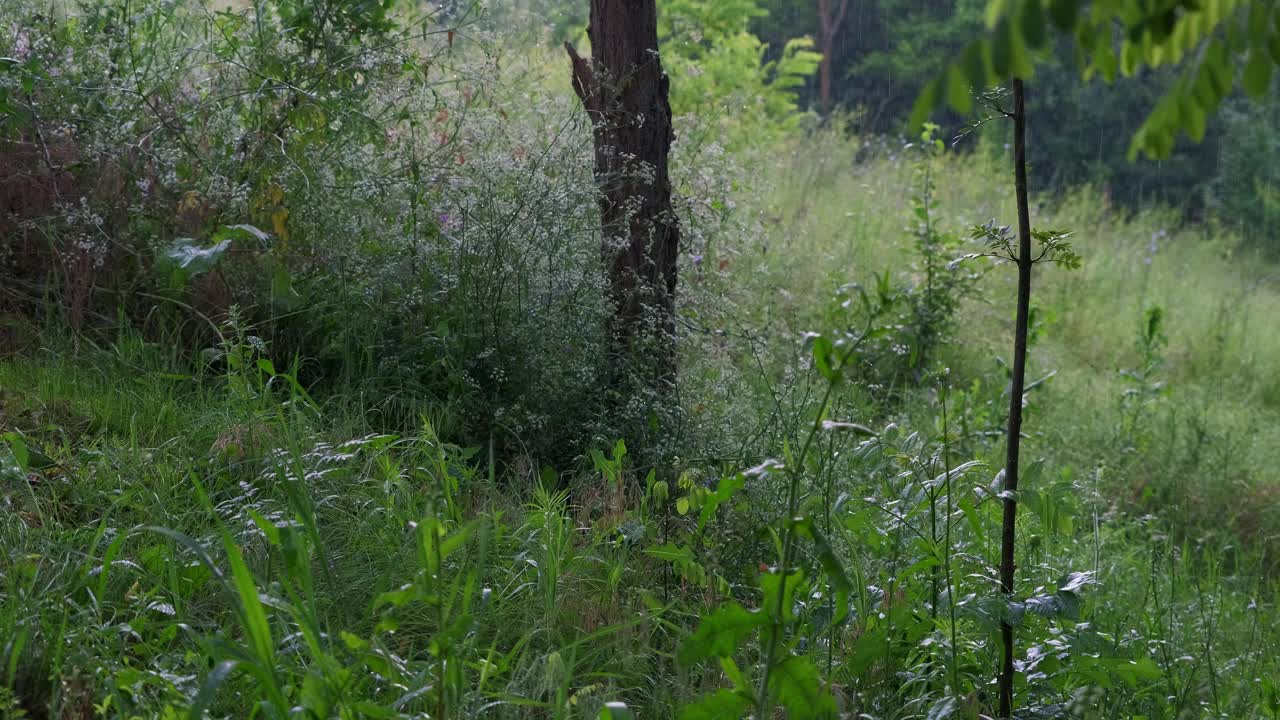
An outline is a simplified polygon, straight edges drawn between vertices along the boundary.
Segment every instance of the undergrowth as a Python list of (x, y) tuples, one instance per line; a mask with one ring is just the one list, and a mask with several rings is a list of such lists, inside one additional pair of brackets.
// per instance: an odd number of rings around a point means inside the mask
[[(1022, 717), (1280, 717), (1276, 564), (1280, 543), (1280, 337), (1268, 323), (1280, 310), (1274, 271), (1213, 226), (1183, 226), (1164, 209), (1125, 217), (1090, 189), (1037, 203), (1037, 224), (1070, 228), (1084, 267), (1038, 278), (1032, 320), (1017, 588), (1007, 601), (997, 583), (1004, 411), (1007, 405), (1011, 273), (981, 258), (971, 228), (1012, 218), (1007, 159), (999, 148), (849, 138), (831, 129), (784, 133), (764, 146), (718, 143), (726, 118), (680, 117), (675, 176), (685, 231), (679, 304), (680, 382), (668, 426), (603, 413), (598, 366), (602, 309), (585, 127), (575, 115), (562, 58), (534, 51), (512, 56), (457, 15), (354, 57), (360, 38), (264, 39), (230, 12), (209, 63), (179, 64), (159, 110), (196, 112), (217, 163), (185, 164), (184, 135), (157, 131), (153, 158), (122, 169), (128, 192), (95, 186), (83, 203), (50, 202), (15, 220), (23, 252), (4, 256), (6, 353), (0, 368), (0, 717), (680, 718), (977, 718), (993, 712), (1000, 623), (1018, 626), (1016, 704)], [(179, 2), (128, 33), (96, 14), (91, 36), (48, 36), (104, 62), (161, 72), (127, 55), (151, 42), (157, 56), (182, 59), (199, 17)], [(252, 77), (236, 58), (241, 49), (269, 62), (305, 50), (317, 63), (289, 71), (341, 97), (291, 106), (285, 85), (255, 103), (185, 96), (178, 76), (215, 81), (235, 96)], [(139, 109), (109, 87), (63, 142), (110, 158), (129, 142), (107, 132)], [(74, 76), (38, 74), (38, 90), (69, 104), (95, 65)], [(90, 230), (115, 238), (110, 248), (75, 244)], [(78, 274), (56, 258), (95, 263), (101, 272)], [(273, 135), (262, 124), (284, 117), (292, 128)], [(237, 157), (239, 128), (254, 145)], [(373, 16), (365, 30), (393, 33)]]

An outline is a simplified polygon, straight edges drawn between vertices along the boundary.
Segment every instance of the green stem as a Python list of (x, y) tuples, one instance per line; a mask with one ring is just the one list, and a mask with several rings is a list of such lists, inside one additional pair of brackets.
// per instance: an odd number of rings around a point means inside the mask
[[(800, 452), (793, 463), (788, 463), (786, 468), (789, 481), (786, 519), (783, 530), (783, 547), (778, 572), (780, 579), (775, 614), (766, 645), (765, 660), (757, 700), (758, 718), (768, 718), (772, 710), (768, 690), (768, 683), (783, 630), (784, 620), (783, 604), (785, 600), (788, 569), (794, 538), (793, 523), (797, 509), (802, 468), (809, 451), (822, 425), (823, 419), (839, 380), (840, 375), (835, 375), (829, 381), (808, 434)], [(857, 341), (852, 343), (840, 357), (836, 368), (842, 369), (864, 341), (870, 329), (870, 323), (875, 318), (873, 314)]]
[(947, 408), (948, 386), (944, 383), (941, 389), (941, 405), (943, 425), (943, 457), (946, 493), (946, 520), (944, 530), (944, 541), (945, 545), (943, 558), (945, 582), (948, 590), (948, 602), (950, 625), (949, 671), (950, 679), (950, 692), (954, 696), (959, 693), (957, 662), (956, 656), (957, 648), (957, 624), (955, 599), (956, 590), (953, 584), (951, 561), (951, 536), (953, 508), (952, 501), (952, 479), (949, 458), (949, 420)]

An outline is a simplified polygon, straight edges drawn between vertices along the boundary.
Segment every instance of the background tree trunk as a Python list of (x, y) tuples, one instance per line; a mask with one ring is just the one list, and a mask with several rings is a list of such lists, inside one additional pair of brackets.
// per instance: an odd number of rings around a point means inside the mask
[(841, 0), (833, 15), (832, 0), (818, 0), (819, 32), (819, 50), (822, 55), (819, 67), (819, 98), (823, 112), (830, 111), (832, 104), (832, 75), (834, 44), (835, 35), (844, 20), (848, 7), (848, 0)]
[(652, 384), (661, 390), (670, 387), (675, 380), (674, 310), (680, 230), (671, 199), (668, 158), (674, 136), (669, 98), (669, 81), (662, 68), (658, 52), (656, 0), (591, 0), (588, 33), (592, 48), (591, 61), (581, 58), (571, 44), (564, 45), (572, 62), (572, 85), (584, 104), (593, 125), (595, 158), (594, 173), (599, 189), (603, 231), (603, 258), (608, 277), (608, 293), (613, 312), (609, 328), (609, 360), (614, 382), (624, 381), (629, 362), (641, 356), (652, 363)]

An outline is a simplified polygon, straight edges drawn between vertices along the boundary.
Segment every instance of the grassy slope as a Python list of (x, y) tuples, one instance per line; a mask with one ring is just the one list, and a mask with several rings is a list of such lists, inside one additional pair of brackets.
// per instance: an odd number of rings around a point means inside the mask
[[(1129, 217), (1117, 216), (1094, 189), (1083, 189), (1060, 201), (1040, 203), (1032, 212), (1035, 227), (1068, 230), (1086, 263), (1076, 272), (1048, 266), (1037, 272), (1033, 290), (1042, 330), (1031, 355), (1031, 377), (1056, 373), (1034, 405), (1028, 453), (1088, 471), (1097, 465), (1116, 464), (1115, 444), (1122, 419), (1120, 398), (1132, 385), (1120, 372), (1141, 365), (1138, 341), (1146, 309), (1161, 307), (1168, 343), (1156, 381), (1164, 382), (1164, 394), (1144, 412), (1152, 416), (1132, 462), (1124, 462), (1122, 480), (1137, 494), (1159, 489), (1195, 516), (1173, 518), (1211, 528), (1239, 520), (1258, 531), (1258, 506), (1275, 497), (1280, 461), (1280, 328), (1280, 271), (1272, 264), (1233, 249), (1233, 241), (1206, 228), (1178, 229), (1174, 212), (1159, 209)], [(804, 312), (823, 303), (839, 283), (867, 279), (868, 273), (909, 266), (913, 250), (906, 230), (911, 190), (910, 161), (899, 153), (862, 163), (852, 162), (854, 148), (828, 136), (803, 146), (781, 161), (772, 182), (771, 209), (783, 220), (772, 241), (788, 256), (752, 267), (740, 276), (742, 283), (764, 271), (770, 284), (787, 289), (795, 310), (791, 330), (803, 331), (816, 315)], [(991, 219), (1010, 224), (1015, 217), (1009, 161), (981, 152), (948, 158), (935, 169), (940, 204), (937, 215), (944, 227), (966, 236), (968, 227)], [(985, 276), (981, 300), (966, 304), (948, 361), (963, 378), (999, 378), (994, 359), (1009, 354), (1015, 273), (1003, 266)], [(1214, 457), (1187, 463), (1190, 443)], [(1278, 549), (1276, 514), (1263, 535)]]

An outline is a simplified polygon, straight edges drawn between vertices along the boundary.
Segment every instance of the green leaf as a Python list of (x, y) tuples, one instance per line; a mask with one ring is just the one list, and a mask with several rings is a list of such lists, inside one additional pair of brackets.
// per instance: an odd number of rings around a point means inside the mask
[(865, 674), (877, 660), (884, 658), (888, 633), (886, 624), (873, 624), (853, 641), (853, 651), (844, 653), (844, 662), (849, 669), (858, 676)]
[[(785, 587), (781, 587), (783, 582), (783, 576), (777, 573), (768, 573), (763, 575), (760, 580), (762, 590), (764, 598), (763, 606), (764, 612), (768, 617), (781, 617), (785, 622), (794, 618), (794, 596), (797, 590), (804, 580), (803, 573), (797, 571), (786, 576)], [(781, 591), (781, 607), (778, 606)]]
[(1015, 31), (1007, 18), (1001, 18), (992, 34), (992, 69), (997, 78), (1008, 78), (1011, 74), (1015, 65), (1014, 54), (1014, 45), (1012, 38)]
[(939, 81), (935, 78), (927, 83), (921, 93), (916, 99), (913, 107), (908, 125), (908, 132), (914, 135), (937, 107), (942, 96), (942, 90)]
[(1050, 0), (1049, 13), (1052, 20), (1059, 30), (1066, 32), (1074, 28), (1078, 16), (1079, 4), (1078, 0)]
[(1267, 44), (1267, 48), (1272, 58), (1276, 63), (1280, 63), (1280, 32), (1276, 32), (1271, 35)]
[(1032, 49), (1039, 49), (1045, 46), (1047, 39), (1046, 24), (1041, 0), (1030, 0), (1023, 3), (1019, 17), (1021, 34), (1027, 46)]
[(740, 490), (745, 486), (745, 478), (739, 473), (722, 477), (718, 483), (716, 491), (707, 497), (700, 511), (698, 527), (698, 532), (701, 533), (709, 522), (713, 519), (719, 506), (728, 501)]
[(25, 442), (21, 435), (16, 432), (7, 432), (2, 436), (8, 445), (13, 459), (21, 473), (27, 473), (30, 469), (30, 456), (29, 451)]
[(288, 310), (295, 306), (299, 294), (293, 289), (292, 276), (286, 267), (280, 265), (272, 272), (271, 291), (271, 300), (281, 310)]
[(951, 66), (947, 72), (947, 102), (955, 111), (961, 114), (968, 114), (972, 106), (972, 99), (971, 84), (960, 66)]
[(968, 81), (968, 90), (975, 89), (984, 89), (991, 84), (991, 73), (989, 60), (986, 51), (986, 45), (980, 42), (976, 42), (969, 45), (962, 54), (958, 63)]
[(1113, 46), (1109, 39), (1104, 37), (1100, 39), (1094, 44), (1091, 62), (1091, 70), (1100, 73), (1108, 83), (1113, 82), (1115, 78), (1117, 69), (1117, 62)]
[(695, 632), (679, 647), (677, 658), (681, 665), (687, 666), (709, 657), (730, 657), (736, 652), (741, 642), (756, 629), (768, 623), (768, 618), (760, 611), (748, 611), (739, 604), (731, 602), (721, 606), (703, 618)]
[(1216, 109), (1217, 104), (1230, 93), (1234, 81), (1233, 62), (1231, 55), (1225, 44), (1215, 38), (1207, 48), (1201, 72), (1207, 72), (1215, 95), (1212, 106), (1204, 109), (1209, 110)]
[(823, 376), (829, 381), (834, 381), (838, 375), (838, 369), (835, 364), (834, 347), (831, 341), (827, 337), (819, 335), (812, 338), (812, 355), (815, 365)]
[(807, 657), (791, 656), (774, 666), (769, 676), (768, 691), (785, 707), (789, 720), (806, 720), (833, 715), (837, 709), (834, 697), (822, 684), (819, 672), (814, 664)]
[(354, 651), (363, 651), (369, 646), (368, 642), (348, 631), (342, 630), (339, 635), (346, 647)]
[(1255, 2), (1249, 4), (1248, 23), (1248, 33), (1250, 44), (1256, 48), (1264, 43), (1270, 29), (1269, 3)]
[(229, 538), (225, 538), (223, 544), (231, 567), (233, 583), (238, 597), (242, 616), (243, 629), (249, 637), (256, 659), (266, 668), (274, 667), (274, 649), (267, 617), (256, 585), (239, 548)]
[(1270, 88), (1273, 71), (1273, 63), (1268, 54), (1260, 49), (1256, 48), (1249, 52), (1249, 57), (1244, 69), (1242, 81), (1246, 92), (1255, 99), (1259, 99), (1265, 96)]
[(732, 690), (724, 689), (704, 696), (692, 705), (688, 705), (681, 709), (678, 715), (679, 720), (736, 720), (744, 715), (748, 711), (752, 704), (751, 700)]
[(810, 540), (814, 543), (817, 556), (822, 567), (834, 589), (841, 592), (850, 592), (855, 588), (843, 565), (824, 535), (809, 518), (799, 518), (793, 521), (793, 530), (800, 536)]
[(1207, 116), (1191, 96), (1186, 96), (1178, 105), (1183, 126), (1193, 141), (1200, 142), (1205, 135), (1207, 128)]
[(988, 0), (984, 18), (986, 27), (990, 29), (995, 27), (999, 21), (1003, 20), (1010, 9), (1011, 0)]
[(676, 563), (694, 562), (695, 559), (692, 550), (688, 547), (682, 546), (678, 546), (671, 542), (669, 542), (663, 545), (644, 549), (645, 554), (660, 560)]

